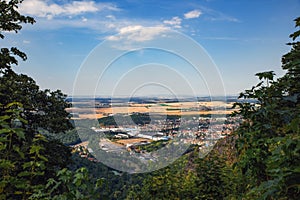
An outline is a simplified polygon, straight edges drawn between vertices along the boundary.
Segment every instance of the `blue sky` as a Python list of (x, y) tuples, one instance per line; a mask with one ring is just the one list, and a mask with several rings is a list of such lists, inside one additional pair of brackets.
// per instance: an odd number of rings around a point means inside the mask
[[(121, 41), (132, 44), (137, 42), (142, 43), (153, 44), (173, 30), (182, 33), (202, 46), (216, 66), (218, 72), (227, 95), (237, 94), (245, 89), (249, 88), (256, 83), (255, 73), (267, 70), (273, 70), (279, 75), (283, 74), (280, 68), (280, 61), (283, 54), (289, 51), (289, 47), (285, 45), (289, 40), (288, 35), (295, 31), (293, 19), (299, 16), (300, 0), (168, 0), (163, 1), (153, 0), (95, 1), (89, 0), (79, 1), (61, 0), (25, 0), (20, 7), (20, 12), (34, 17), (37, 22), (34, 26), (26, 25), (18, 35), (6, 33), (6, 39), (1, 42), (3, 46), (17, 46), (28, 54), (28, 60), (20, 65), (15, 70), (32, 76), (42, 88), (59, 89), (68, 94), (72, 95), (77, 76), (82, 66), (86, 65), (85, 60), (89, 60), (88, 56), (106, 41), (111, 41), (111, 45)], [(143, 65), (144, 69), (153, 67), (153, 74), (142, 70), (137, 70), (133, 77), (153, 76), (157, 73), (157, 66), (169, 65), (169, 69), (183, 75), (187, 65), (165, 53), (158, 54), (159, 51), (135, 51), (119, 60), (103, 80), (112, 79), (102, 84), (114, 84), (112, 76), (117, 79), (125, 75), (124, 66), (129, 70), (138, 64)], [(89, 78), (97, 72), (91, 71), (80, 84), (81, 88), (77, 95), (91, 95), (92, 90), (84, 90), (85, 84), (90, 84), (95, 79)], [(211, 95), (224, 94), (213, 83), (209, 83), (208, 89), (196, 91), (201, 95), (213, 94)], [(141, 95), (150, 95), (163, 93), (163, 90), (152, 89), (136, 92)], [(196, 78), (191, 74), (184, 74), (186, 80), (190, 80), (195, 86)], [(111, 54), (110, 50), (102, 51), (98, 62), (102, 62), (102, 57)], [(104, 91), (95, 89), (94, 94), (101, 95), (109, 95)], [(136, 62), (137, 57), (141, 52), (145, 55), (140, 63)], [(173, 87), (179, 87), (181, 80), (175, 80)], [(184, 89), (176, 91), (185, 96)], [(123, 74), (115, 75), (123, 69)], [(198, 82), (206, 82), (204, 77)], [(149, 67), (149, 63), (157, 63)]]

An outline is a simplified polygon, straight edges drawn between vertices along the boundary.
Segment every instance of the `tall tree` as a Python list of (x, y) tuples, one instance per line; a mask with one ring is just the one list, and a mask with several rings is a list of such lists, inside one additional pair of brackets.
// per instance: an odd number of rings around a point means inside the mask
[[(14, 47), (9, 48), (5, 47), (1, 47), (0, 56), (0, 164), (0, 199), (26, 199), (30, 198), (37, 199), (88, 199), (92, 187), (85, 184), (88, 175), (85, 169), (80, 170), (75, 173), (63, 168), (70, 162), (70, 149), (57, 141), (50, 141), (43, 135), (39, 133), (41, 129), (45, 129), (51, 132), (58, 132), (65, 131), (72, 128), (68, 118), (68, 113), (64, 110), (70, 105), (66, 100), (66, 96), (60, 91), (40, 90), (39, 87), (32, 78), (22, 74), (16, 74), (11, 67), (18, 65), (18, 59), (26, 60), (26, 54)], [(17, 32), (21, 30), (23, 24), (35, 22), (33, 18), (20, 14), (17, 9), (22, 0), (0, 0), (0, 38), (5, 39), (5, 32)]]
[[(28, 16), (25, 16), (21, 14), (17, 11), (18, 5), (24, 0), (1, 0), (0, 3), (0, 38), (3, 39), (5, 38), (4, 32), (17, 32), (22, 29), (22, 24), (30, 23), (31, 24), (35, 23), (35, 21), (32, 17)], [(0, 58), (0, 69), (1, 71), (6, 70), (10, 70), (12, 65), (17, 65), (18, 63), (17, 57), (19, 57), (24, 60), (26, 60), (27, 59), (26, 54), (21, 51), (17, 48), (15, 47), (7, 48), (1, 47)]]
[[(18, 65), (18, 57), (25, 61), (27, 57), (25, 53), (21, 51), (16, 47), (6, 48), (8, 47), (1, 47), (0, 56), (0, 104), (3, 104), (0, 108), (0, 113), (4, 111), (3, 105), (16, 101), (22, 103), (24, 111), (24, 119), (28, 120), (27, 129), (37, 130), (39, 128), (43, 128), (51, 132), (59, 132), (68, 130), (73, 127), (69, 121), (69, 115), (65, 109), (71, 105), (66, 102), (66, 96), (60, 90), (54, 91), (46, 90), (42, 91), (32, 78), (22, 74), (16, 74), (12, 69), (12, 67)], [(18, 5), (24, 0), (0, 0), (0, 38), (5, 40), (5, 32), (16, 32), (16, 33), (22, 29), (22, 24), (32, 24), (36, 22), (32, 17), (23, 15), (18, 12)]]
[[(239, 154), (236, 164), (238, 170), (240, 170), (244, 179), (241, 185), (246, 197), (253, 199), (299, 199), (300, 195), (300, 140), (299, 136), (300, 130), (300, 52), (300, 42), (296, 40), (300, 37), (300, 30), (290, 35), (293, 41), (287, 44), (291, 46), (291, 51), (282, 57), (282, 68), (288, 72), (282, 77), (275, 80), (275, 76), (274, 72), (264, 72), (255, 74), (262, 81), (251, 89), (241, 93), (240, 98), (246, 98), (247, 102), (235, 103), (241, 109), (237, 113), (243, 116), (244, 120), (237, 132), (238, 137), (237, 146)], [(295, 20), (296, 24), (296, 28), (300, 28), (300, 17)]]
[[(34, 80), (26, 75), (21, 74), (17, 74), (11, 70), (6, 70), (0, 78), (0, 103), (3, 105), (7, 105), (8, 103), (16, 101), (22, 103), (23, 107), (23, 118), (27, 120), (28, 123), (25, 128), (29, 130), (35, 131), (40, 128), (46, 129), (51, 132), (62, 132), (68, 130), (72, 128), (69, 118), (70, 118), (69, 114), (65, 109), (71, 106), (66, 100), (66, 95), (59, 90), (55, 91), (45, 90), (40, 90), (38, 85), (36, 84)], [(4, 111), (3, 107), (0, 107), (0, 113)]]

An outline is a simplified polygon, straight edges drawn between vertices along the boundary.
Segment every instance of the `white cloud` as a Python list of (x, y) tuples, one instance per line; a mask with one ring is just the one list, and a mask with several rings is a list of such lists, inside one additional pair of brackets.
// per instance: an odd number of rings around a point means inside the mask
[(116, 20), (116, 17), (113, 15), (108, 15), (105, 17), (112, 20)]
[(136, 25), (132, 26), (127, 26), (120, 29), (119, 30), (117, 35), (109, 36), (105, 39), (107, 39), (111, 41), (115, 41), (124, 40), (130, 42), (140, 42), (152, 40), (157, 36), (167, 32), (171, 29), (167, 28), (169, 27), (161, 26), (146, 27), (139, 25)]
[(164, 20), (163, 23), (169, 25), (173, 26), (175, 28), (181, 28), (181, 25), (182, 19), (176, 16), (177, 17), (174, 17), (170, 20)]
[(214, 10), (206, 7), (201, 7), (201, 16), (204, 12), (206, 16), (205, 18), (206, 20), (217, 21), (223, 21), (236, 22), (240, 22), (240, 20), (234, 17), (228, 15), (219, 11)]
[(188, 12), (184, 14), (185, 19), (199, 18), (198, 17), (203, 13), (199, 10), (195, 10)]
[[(57, 18), (52, 19), (54, 20), (49, 20), (46, 18), (40, 18), (35, 25), (31, 27), (27, 26), (24, 27), (24, 29), (30, 28), (31, 30), (35, 30), (39, 31), (44, 30), (56, 30), (67, 27), (78, 28), (83, 28), (88, 30), (94, 33), (109, 35), (113, 34), (118, 33), (121, 28), (124, 27), (134, 24), (141, 24), (149, 26), (153, 26), (153, 24), (156, 25), (151, 21), (145, 21), (133, 22), (126, 19), (110, 20), (108, 20), (105, 16), (99, 19), (100, 18), (95, 18), (91, 16), (87, 17), (83, 16), (77, 17), (68, 17), (70, 16), (62, 18), (61, 17)], [(100, 39), (104, 39), (103, 37)]]
[(25, 44), (29, 44), (32, 43), (28, 40), (23, 40), (23, 43)]
[(112, 23), (108, 23), (110, 24), (106, 24), (106, 26), (108, 29), (112, 29), (116, 28), (116, 25)]
[(82, 18), (82, 22), (87, 22), (89, 20), (87, 18), (83, 17)]
[(209, 18), (209, 20), (214, 21), (224, 21), (235, 22), (239, 22), (241, 21), (236, 18), (228, 16), (222, 14), (222, 15), (217, 16), (213, 16)]
[(49, 1), (41, 0), (25, 0), (19, 7), (19, 11), (24, 14), (33, 15), (39, 17), (46, 17), (47, 19), (51, 19), (56, 16), (65, 15), (76, 15), (90, 12), (97, 12), (105, 9), (115, 11), (119, 10), (115, 5), (107, 3), (96, 3), (93, 1), (72, 1), (72, 3), (62, 4), (50, 3)]

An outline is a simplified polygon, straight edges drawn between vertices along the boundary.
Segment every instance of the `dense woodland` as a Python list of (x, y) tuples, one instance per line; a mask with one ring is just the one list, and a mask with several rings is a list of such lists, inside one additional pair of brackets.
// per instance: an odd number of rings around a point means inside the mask
[[(243, 121), (238, 129), (230, 136), (218, 141), (213, 150), (204, 158), (199, 157), (199, 151), (196, 147), (169, 166), (158, 171), (142, 174), (129, 174), (115, 171), (100, 163), (95, 163), (71, 153), (71, 149), (67, 145), (76, 143), (80, 140), (65, 109), (71, 106), (66, 100), (67, 96), (60, 91), (41, 90), (34, 80), (28, 76), (14, 72), (14, 68), (22, 61), (26, 60), (26, 54), (15, 47), (1, 47), (0, 60), (0, 199), (136, 199), (300, 199), (300, 87), (300, 46), (299, 37), (300, 18), (295, 19), (297, 31), (290, 35), (290, 51), (282, 57), (282, 69), (286, 70), (285, 76), (277, 77), (272, 71), (255, 74), (261, 82), (240, 94), (240, 98), (245, 100), (235, 104), (239, 111), (234, 115), (242, 115)], [(35, 20), (31, 17), (21, 15), (17, 10), (17, 6), (23, 1), (19, 0), (0, 0), (0, 38), (5, 40), (5, 33), (10, 32), (18, 33), (26, 23), (34, 24)], [(258, 100), (254, 103), (249, 100)]]

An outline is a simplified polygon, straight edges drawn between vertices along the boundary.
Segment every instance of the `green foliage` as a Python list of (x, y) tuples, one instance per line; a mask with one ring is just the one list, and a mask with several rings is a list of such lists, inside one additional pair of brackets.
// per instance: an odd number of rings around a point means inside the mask
[(234, 193), (236, 186), (234, 183), (233, 172), (222, 156), (215, 150), (211, 152), (208, 156), (203, 159), (198, 156), (199, 152), (195, 148), (195, 151), (187, 154), (169, 166), (158, 171), (150, 173), (147, 178), (143, 181), (143, 186), (137, 185), (131, 185), (130, 190), (128, 193), (127, 199), (225, 199)]
[[(66, 97), (60, 90), (52, 92), (48, 90), (41, 91), (32, 78), (22, 74), (18, 75), (10, 68), (14, 65), (18, 65), (18, 57), (26, 61), (27, 57), (26, 54), (22, 52), (15, 47), (9, 48), (1, 48), (0, 55), (0, 104), (6, 105), (12, 102), (18, 102), (22, 103), (24, 111), (22, 117), (29, 122), (23, 128), (35, 130), (42, 128), (49, 130), (51, 132), (58, 132), (68, 130), (72, 127), (68, 119), (68, 113), (64, 110), (71, 105), (65, 101)], [(3, 31), (9, 32), (14, 31), (16, 33), (22, 29), (22, 24), (28, 23), (32, 24), (36, 21), (32, 17), (21, 15), (17, 9), (22, 0), (0, 0), (0, 38), (4, 39)], [(1, 105), (0, 110), (0, 114), (3, 114), (4, 109)]]
[[(6, 71), (0, 78), (0, 103), (3, 105), (16, 101), (22, 103), (23, 107), (23, 111), (24, 117), (28, 122), (27, 126), (23, 128), (37, 130), (38, 128), (42, 128), (47, 130), (51, 132), (59, 132), (68, 130), (73, 127), (69, 120), (69, 115), (65, 109), (71, 106), (66, 100), (66, 95), (59, 90), (52, 92), (50, 90), (46, 90), (42, 91), (32, 78), (22, 74), (18, 75), (12, 71)], [(0, 114), (4, 108), (1, 107), (0, 106)]]
[(62, 167), (68, 165), (68, 157), (70, 157), (70, 150), (65, 150), (65, 146), (61, 145), (56, 141), (48, 141), (45, 136), (38, 134), (31, 135), (22, 127), (21, 123), (29, 123), (21, 118), (23, 110), (20, 103), (12, 103), (6, 106), (6, 115), (0, 116), (0, 199), (97, 199), (100, 193), (97, 188), (101, 186), (101, 179), (90, 182), (90, 176), (85, 168), (80, 168), (74, 172)]
[[(139, 124), (143, 125), (145, 124), (149, 124), (151, 120), (149, 115), (148, 114), (144, 114), (138, 113), (139, 114), (134, 114), (130, 116), (134, 124)], [(98, 121), (100, 125), (109, 126), (117, 126), (117, 123), (115, 121), (114, 116), (110, 116), (106, 117), (98, 119)], [(118, 123), (123, 124), (121, 123), (127, 124), (128, 116), (118, 116)]]
[[(68, 115), (64, 109), (70, 105), (65, 102), (66, 96), (59, 91), (51, 92), (47, 90), (41, 92), (33, 79), (25, 75), (18, 75), (12, 71), (11, 66), (18, 65), (17, 56), (26, 61), (27, 57), (26, 54), (20, 51), (15, 47), (9, 48), (1, 48), (0, 57), (0, 102), (2, 105), (6, 105), (11, 102), (19, 102), (23, 104), (25, 119), (31, 122), (27, 123), (35, 128), (40, 127), (48, 129), (57, 132), (60, 130), (65, 130), (70, 129), (70, 125), (66, 119)], [(17, 10), (18, 4), (22, 2), (21, 0), (12, 0), (8, 1), (0, 0), (0, 38), (4, 39), (3, 31), (13, 31), (18, 32), (22, 27), (21, 23), (30, 23), (32, 24), (36, 21), (31, 17), (21, 15)], [(4, 112), (1, 106), (0, 112)]]
[[(101, 185), (101, 180), (94, 183), (89, 181), (89, 176), (86, 169), (81, 168), (74, 172), (64, 168), (70, 161), (70, 149), (59, 142), (54, 140), (49, 141), (44, 135), (40, 134), (40, 129), (42, 128), (52, 132), (58, 132), (65, 131), (73, 127), (68, 118), (68, 113), (64, 110), (70, 105), (65, 101), (66, 97), (60, 90), (52, 92), (48, 90), (41, 91), (33, 79), (25, 75), (19, 75), (14, 72), (11, 67), (18, 64), (17, 57), (26, 60), (26, 54), (20, 51), (15, 47), (9, 48), (1, 48), (0, 57), (0, 167), (0, 199), (82, 199), (97, 198), (97, 189), (94, 188)], [(0, 38), (4, 39), (3, 31), (13, 31), (18, 32), (22, 27), (22, 23), (35, 23), (33, 18), (21, 15), (17, 10), (19, 4), (23, 0), (0, 0)]]
[[(300, 124), (300, 57), (300, 41), (295, 41), (299, 36), (299, 30), (290, 36), (294, 41), (288, 44), (292, 46), (290, 52), (282, 57), (282, 66), (287, 72), (283, 77), (276, 79), (273, 71), (259, 73), (255, 74), (262, 81), (239, 96), (245, 100), (235, 104), (235, 107), (239, 107), (239, 111), (234, 114), (243, 115), (243, 121), (234, 136), (219, 141), (222, 147), (218, 145), (203, 159), (189, 157), (186, 167), (176, 168), (176, 164), (149, 175), (145, 180), (142, 187), (138, 185), (132, 185), (131, 190), (128, 194), (127, 199), (300, 199), (300, 142), (299, 138)], [(296, 27), (300, 27), (300, 18), (296, 18)]]
[[(244, 194), (245, 198), (254, 199), (299, 199), (300, 195), (300, 142), (299, 138), (300, 106), (300, 72), (300, 41), (295, 41), (288, 44), (292, 46), (291, 51), (282, 57), (282, 68), (288, 71), (282, 78), (274, 79), (274, 72), (265, 72), (256, 74), (260, 80), (265, 79), (267, 83), (261, 82), (251, 89), (246, 91), (240, 95), (240, 98), (258, 100), (255, 102), (246, 102), (236, 103), (235, 106), (239, 106), (240, 110), (236, 113), (243, 116), (244, 120), (237, 132), (238, 138), (237, 146), (238, 152), (238, 159), (236, 163), (236, 169), (242, 173), (242, 180), (241, 190)], [(290, 36), (295, 40), (299, 37), (299, 30)], [(296, 27), (299, 27), (300, 18), (296, 18)]]
[[(198, 150), (188, 153), (169, 166), (161, 170), (147, 174), (137, 175), (129, 175), (125, 173), (115, 173), (103, 164), (93, 163), (73, 155), (74, 164), (68, 165), (71, 161), (70, 149), (57, 140), (67, 143), (79, 141), (75, 131), (88, 132), (90, 126), (69, 132), (65, 137), (55, 137), (56, 140), (48, 140), (40, 129), (44, 129), (52, 133), (64, 132), (72, 128), (68, 114), (65, 110), (71, 105), (66, 102), (66, 96), (60, 91), (40, 90), (38, 86), (33, 79), (25, 75), (16, 74), (10, 67), (18, 64), (18, 57), (26, 61), (26, 54), (20, 51), (16, 47), (8, 48), (1, 48), (0, 57), (0, 199), (177, 199), (300, 199), (300, 193), (300, 89), (300, 42), (296, 41), (300, 35), (299, 30), (290, 35), (293, 41), (287, 44), (291, 46), (291, 51), (282, 57), (282, 68), (288, 71), (283, 77), (276, 79), (273, 71), (256, 73), (261, 82), (239, 96), (247, 100), (234, 104), (240, 108), (236, 114), (242, 115), (244, 120), (234, 136), (220, 140), (211, 152), (203, 159), (198, 158)], [(17, 10), (17, 6), (23, 0), (0, 0), (0, 38), (4, 39), (3, 31), (20, 31), (23, 23), (35, 23), (33, 18), (21, 15)], [(148, 115), (132, 115), (132, 120), (137, 124), (143, 124), (151, 122)], [(105, 124), (115, 125), (113, 118), (109, 117), (99, 121)], [(300, 18), (296, 18), (296, 28), (300, 28)], [(158, 142), (149, 147), (158, 148), (162, 143)], [(83, 167), (87, 166), (92, 175)], [(87, 137), (96, 135), (86, 133)]]
[(140, 150), (145, 150), (147, 152), (151, 152), (156, 151), (162, 148), (167, 145), (168, 142), (166, 141), (155, 141), (153, 142), (152, 142), (149, 144), (144, 145), (140, 146), (139, 147)]
[(75, 128), (74, 130), (69, 131), (65, 133), (58, 134), (54, 134), (54, 137), (58, 139), (60, 141), (66, 145), (74, 145), (82, 142), (82, 141), (77, 132)]
[(229, 181), (230, 179), (229, 175), (230, 169), (226, 165), (224, 160), (218, 155), (211, 154), (203, 159), (198, 159), (196, 171), (197, 171), (197, 178), (195, 181), (197, 187), (194, 189), (198, 189), (196, 197), (198, 199), (223, 199), (233, 192), (230, 186), (231, 182)]
[(0, 185), (1, 199), (14, 199), (19, 198), (26, 199), (31, 194), (42, 187), (42, 180), (45, 170), (45, 163), (48, 159), (43, 155), (45, 150), (41, 144), (41, 143), (46, 141), (45, 137), (37, 133), (29, 142), (25, 130), (19, 127), (19, 125), (14, 122), (27, 123), (21, 116), (21, 103), (12, 103), (7, 106), (5, 111), (6, 115), (2, 115), (0, 118), (0, 155), (1, 159), (0, 164)]
[[(22, 15), (17, 11), (18, 5), (18, 4), (22, 2), (22, 0), (1, 0), (0, 3), (0, 38), (4, 40), (5, 37), (3, 33), (5, 31), (11, 32), (12, 31), (17, 32), (22, 29), (22, 23), (28, 23), (32, 24), (36, 22), (35, 21), (32, 17)], [(15, 47), (11, 47), (13, 48), (1, 48), (0, 57), (0, 71), (5, 70), (10, 70), (12, 65), (17, 65), (18, 63), (16, 56), (21, 58), (21, 59), (25, 60), (27, 59), (26, 54), (22, 52)]]
[(73, 172), (65, 168), (58, 171), (56, 177), (48, 179), (46, 186), (29, 197), (29, 199), (40, 199), (51, 200), (49, 199), (66, 200), (70, 199), (79, 200), (84, 200), (95, 199), (99, 198), (99, 194), (97, 190), (102, 184), (104, 180), (100, 179), (94, 184), (88, 181), (90, 177), (86, 168), (81, 168)]

